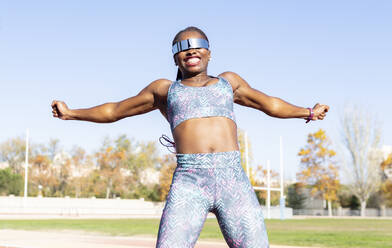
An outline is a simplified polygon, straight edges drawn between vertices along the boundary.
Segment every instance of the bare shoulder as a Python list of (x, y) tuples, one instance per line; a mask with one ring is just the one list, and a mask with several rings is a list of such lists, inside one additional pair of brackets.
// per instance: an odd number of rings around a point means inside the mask
[(146, 88), (154, 94), (160, 96), (166, 96), (169, 88), (172, 82), (173, 81), (171, 81), (167, 79), (157, 79), (150, 83)]
[(236, 73), (235, 72), (227, 71), (220, 74), (218, 75), (221, 77), (225, 78), (231, 85), (233, 89), (233, 92), (235, 92), (239, 87), (244, 86), (249, 86), (247, 82)]

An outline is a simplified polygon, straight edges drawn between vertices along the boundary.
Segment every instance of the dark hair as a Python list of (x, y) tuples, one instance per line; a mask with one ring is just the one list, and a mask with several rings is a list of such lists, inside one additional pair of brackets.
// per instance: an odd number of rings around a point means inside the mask
[[(180, 41), (179, 38), (182, 33), (190, 31), (194, 31), (199, 33), (199, 34), (203, 36), (203, 38), (207, 40), (208, 42), (208, 39), (206, 35), (202, 30), (198, 28), (193, 26), (190, 26), (178, 32), (174, 38), (172, 42), (172, 47), (176, 42)], [(182, 79), (182, 74), (180, 70), (178, 69), (176, 80)]]

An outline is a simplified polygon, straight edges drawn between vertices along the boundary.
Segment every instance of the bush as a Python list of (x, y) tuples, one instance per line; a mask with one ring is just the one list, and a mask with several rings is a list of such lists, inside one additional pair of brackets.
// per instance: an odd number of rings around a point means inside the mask
[(306, 198), (305, 194), (303, 192), (303, 187), (301, 183), (296, 183), (294, 184), (293, 184), (288, 187), (287, 200), (287, 205), (292, 208), (295, 209), (303, 209), (304, 207), (305, 202)]
[(23, 179), (21, 175), (12, 173), (11, 169), (9, 168), (5, 168), (7, 169), (0, 169), (0, 195), (9, 195), (11, 194), (16, 195), (20, 195), (23, 190)]

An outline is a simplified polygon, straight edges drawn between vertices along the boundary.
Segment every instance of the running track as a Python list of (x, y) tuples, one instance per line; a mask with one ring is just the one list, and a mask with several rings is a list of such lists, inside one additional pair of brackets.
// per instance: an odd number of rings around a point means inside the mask
[[(151, 237), (118, 237), (98, 235), (86, 234), (79, 232), (65, 231), (67, 232), (61, 232), (47, 231), (49, 232), (37, 231), (9, 230), (0, 230), (0, 248), (126, 248), (140, 248), (155, 247), (155, 238)], [(195, 248), (229, 248), (225, 243), (221, 242), (198, 241)], [(298, 248), (300, 247), (284, 246), (279, 246), (271, 245), (271, 248)]]

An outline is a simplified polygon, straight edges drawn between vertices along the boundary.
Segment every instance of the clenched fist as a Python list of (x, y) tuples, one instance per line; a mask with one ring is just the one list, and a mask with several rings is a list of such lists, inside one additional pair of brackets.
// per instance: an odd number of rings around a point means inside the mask
[(61, 101), (53, 100), (51, 105), (52, 109), (53, 117), (56, 117), (63, 120), (68, 120), (69, 118), (69, 116), (67, 115), (69, 111), (69, 109), (65, 103)]
[(313, 117), (309, 120), (314, 120), (312, 121), (319, 120), (323, 120), (326, 116), (327, 111), (328, 113), (329, 107), (328, 105), (324, 105), (317, 103), (313, 108)]

